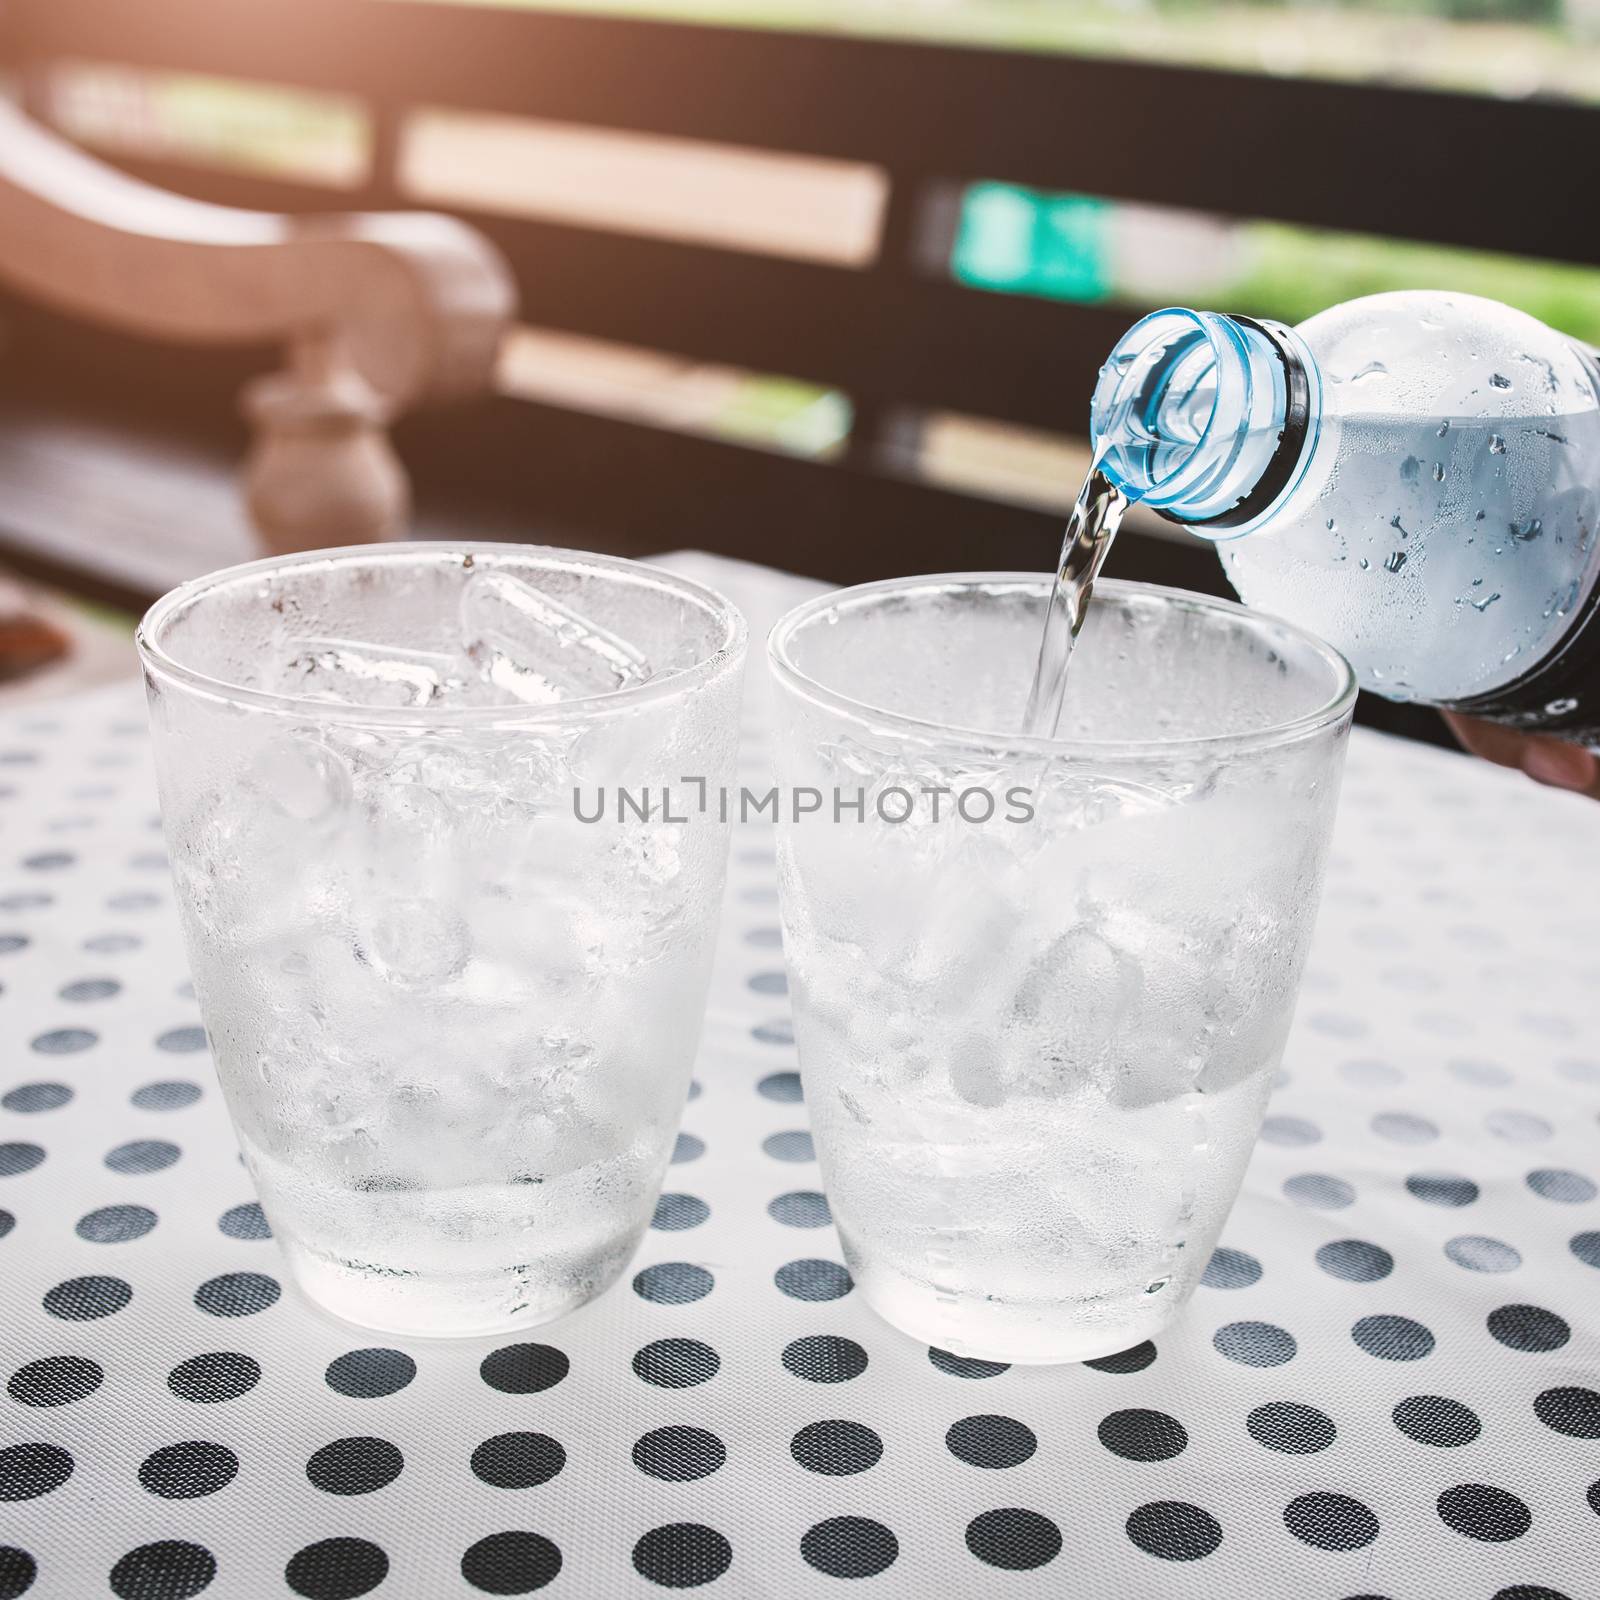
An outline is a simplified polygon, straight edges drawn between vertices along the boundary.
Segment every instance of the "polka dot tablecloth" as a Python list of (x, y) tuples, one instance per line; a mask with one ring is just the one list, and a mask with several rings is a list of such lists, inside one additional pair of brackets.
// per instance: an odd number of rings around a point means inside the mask
[[(1593, 1600), (1600, 1595), (1600, 894), (1600, 808), (1451, 755), (1356, 734), (1320, 929), (1283, 1072), (1242, 1196), (1191, 1306), (1160, 1341), (1070, 1368), (1012, 1369), (923, 1348), (877, 1321), (851, 1290), (821, 1193), (787, 1013), (770, 838), (759, 825), (735, 834), (722, 940), (693, 1094), (652, 1231), (624, 1281), (582, 1313), (514, 1339), (404, 1344), (332, 1323), (296, 1299), (238, 1161), (185, 971), (154, 809), (141, 702), (132, 687), (6, 719), (0, 738), (0, 1597), (419, 1599), (537, 1593), (605, 1600), (697, 1587), (724, 1596), (1306, 1597), (1310, 1600)], [(746, 605), (755, 634), (813, 586), (754, 569), (677, 557)], [(746, 712), (746, 781), (766, 777), (768, 691), (758, 663)]]

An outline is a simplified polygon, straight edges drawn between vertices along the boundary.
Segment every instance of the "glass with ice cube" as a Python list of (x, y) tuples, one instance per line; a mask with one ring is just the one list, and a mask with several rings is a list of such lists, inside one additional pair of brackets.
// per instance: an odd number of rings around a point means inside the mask
[[(733, 776), (745, 634), (741, 615), (719, 595), (677, 575), (620, 560), (533, 547), (397, 545), (299, 555), (226, 570), (176, 589), (151, 610), (140, 631), (164, 824), (195, 985), (242, 1153), (295, 1280), (324, 1309), (358, 1323), (410, 1334), (479, 1334), (544, 1321), (582, 1304), (618, 1277), (648, 1224), (684, 1102), (705, 999), (728, 840), (716, 807), (663, 809), (663, 786), (703, 777), (712, 791)], [(618, 787), (654, 803), (618, 811)]]
[(1240, 1184), (1285, 1041), (1318, 901), (1355, 689), (1347, 663), (1307, 633), (1228, 603), (1133, 584), (1100, 583), (1074, 656), (1057, 739), (1018, 736), (1046, 607), (1047, 578), (1000, 574), (898, 580), (824, 595), (791, 612), (774, 630), (768, 651), (780, 692), (779, 776), (822, 801), (785, 809), (777, 859), (799, 1059), (824, 1179), (848, 1264), (866, 1301), (899, 1329), (953, 1353), (1015, 1363), (1071, 1362), (1119, 1352), (1153, 1336), (1180, 1307), (1203, 1271)]

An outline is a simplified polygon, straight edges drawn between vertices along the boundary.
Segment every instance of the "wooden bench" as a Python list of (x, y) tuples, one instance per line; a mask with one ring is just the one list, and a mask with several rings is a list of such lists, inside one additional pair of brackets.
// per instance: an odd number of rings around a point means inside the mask
[[(691, 229), (516, 205), (481, 182), (462, 182), (454, 210), (510, 264), (525, 323), (544, 331), (810, 383), (849, 400), (849, 436), (828, 456), (785, 453), (501, 387), (475, 404), (405, 419), (395, 433), (415, 483), (422, 531), (477, 530), (635, 552), (689, 544), (847, 581), (912, 570), (1049, 565), (1058, 535), (1058, 510), (931, 481), (904, 443), (929, 416), (949, 415), (1059, 435), (1080, 434), (1098, 362), (1142, 305), (1062, 302), (966, 288), (948, 272), (949, 196), (982, 180), (1599, 265), (1600, 116), (1587, 107), (991, 50), (470, 6), (345, 0), (168, 0), (132, 8), (116, 0), (10, 0), (3, 54), (37, 117), (53, 115), (52, 82), (65, 63), (98, 63), (300, 89), (353, 108), (367, 134), (365, 158), (344, 186), (123, 150), (117, 164), (173, 194), (299, 216), (406, 208), (427, 188), (405, 158), (418, 119), (443, 114), (533, 120), (546, 139), (577, 131), (813, 163), (867, 176), (880, 196), (865, 247), (816, 253), (779, 236), (741, 246), (704, 218)], [(82, 329), (15, 303), (0, 308), (29, 363), (0, 393), (0, 547), (8, 541), (7, 438), (70, 426), (188, 461), (224, 460), (240, 443), (230, 395), (263, 356), (165, 355), (153, 386), (149, 345)], [(1112, 572), (1218, 591), (1224, 586), (1211, 551), (1142, 523), (1119, 543)], [(127, 561), (114, 582), (132, 594), (155, 587), (164, 573)], [(210, 547), (198, 525), (188, 532), (185, 561)]]

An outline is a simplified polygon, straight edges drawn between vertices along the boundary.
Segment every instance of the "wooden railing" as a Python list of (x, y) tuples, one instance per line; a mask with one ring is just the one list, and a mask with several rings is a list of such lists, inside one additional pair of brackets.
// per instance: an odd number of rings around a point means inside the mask
[[(884, 174), (888, 193), (875, 253), (859, 267), (578, 225), (555, 218), (462, 211), (510, 260), (528, 323), (812, 382), (849, 396), (855, 421), (840, 459), (809, 460), (504, 395), (474, 412), (408, 427), (402, 439), (427, 496), (493, 503), (532, 533), (630, 550), (694, 544), (845, 579), (913, 569), (1048, 564), (1056, 514), (942, 489), (906, 475), (892, 449), (895, 421), (909, 409), (947, 411), (1062, 433), (1081, 432), (1088, 391), (1103, 355), (1140, 306), (1064, 304), (970, 290), (930, 267), (919, 241), (932, 203), (952, 185), (984, 179), (1600, 265), (1600, 114), (1573, 106), (984, 50), (389, 0), (180, 0), (9, 0), (5, 53), (33, 109), (49, 114), (48, 75), (59, 62), (116, 63), (352, 95), (370, 114), (373, 143), (367, 176), (354, 191), (129, 157), (122, 164), (147, 179), (197, 197), (287, 211), (411, 205), (397, 156), (415, 111), (453, 108), (863, 164)], [(1133, 536), (1113, 561), (1121, 573), (1218, 587), (1209, 551)]]

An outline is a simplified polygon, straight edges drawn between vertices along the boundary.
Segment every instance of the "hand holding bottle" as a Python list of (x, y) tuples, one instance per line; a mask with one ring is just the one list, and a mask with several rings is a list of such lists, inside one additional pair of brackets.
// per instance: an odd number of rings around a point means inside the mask
[(1520, 770), (1543, 785), (1575, 791), (1600, 800), (1600, 755), (1580, 745), (1565, 742), (1546, 736), (1524, 733), (1493, 722), (1446, 712), (1444, 718), (1465, 749), (1498, 765)]

